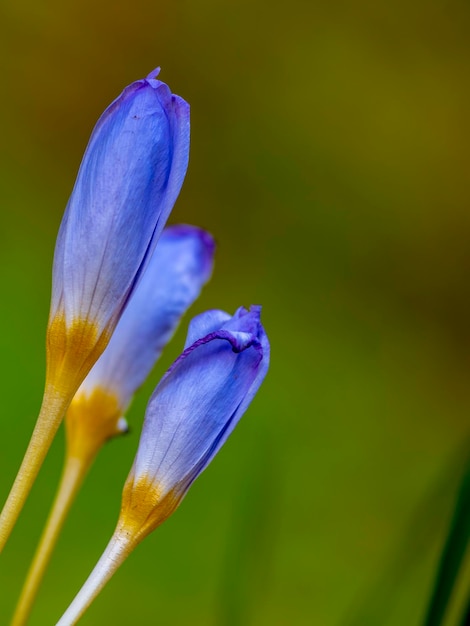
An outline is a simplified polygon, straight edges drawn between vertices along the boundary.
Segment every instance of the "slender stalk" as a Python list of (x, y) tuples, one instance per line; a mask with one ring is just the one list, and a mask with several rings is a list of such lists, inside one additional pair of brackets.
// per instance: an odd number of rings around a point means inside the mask
[(106, 441), (124, 432), (120, 417), (122, 411), (117, 397), (98, 388), (89, 395), (79, 394), (74, 397), (67, 411), (65, 419), (66, 441), (66, 452), (64, 466), (60, 483), (55, 500), (21, 594), (12, 622), (12, 626), (21, 626), (26, 623), (52, 553), (68, 513), (82, 482), (100, 450)]
[(87, 580), (77, 595), (56, 625), (57, 626), (72, 626), (76, 624), (106, 584), (130, 554), (136, 544), (134, 537), (120, 530), (119, 525), (100, 559)]
[(25, 502), (49, 449), (69, 403), (72, 398), (66, 394), (50, 392), (46, 389), (41, 408), (30, 442), (15, 480), (0, 516), (0, 552), (2, 551), (12, 531)]
[(67, 453), (61, 479), (54, 502), (25, 582), (10, 626), (23, 626), (27, 622), (39, 588), (41, 584), (54, 548), (68, 513), (78, 491), (94, 459), (89, 457), (76, 458)]

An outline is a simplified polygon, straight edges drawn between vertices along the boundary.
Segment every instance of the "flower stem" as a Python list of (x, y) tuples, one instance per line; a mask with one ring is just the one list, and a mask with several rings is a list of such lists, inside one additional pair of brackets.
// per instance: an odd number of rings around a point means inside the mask
[(12, 621), (10, 626), (23, 626), (27, 621), (31, 612), (36, 596), (56, 543), (70, 508), (94, 458), (85, 457), (81, 458), (74, 457), (67, 453), (60, 484), (49, 516), (21, 593)]
[(44, 460), (70, 401), (71, 397), (67, 394), (51, 393), (46, 390), (40, 412), (29, 444), (16, 478), (0, 516), (0, 552), (2, 551), (12, 531)]
[(122, 532), (118, 525), (108, 545), (100, 559), (87, 580), (77, 595), (56, 625), (57, 626), (74, 626), (78, 621), (116, 571), (129, 555), (137, 543), (133, 535)]

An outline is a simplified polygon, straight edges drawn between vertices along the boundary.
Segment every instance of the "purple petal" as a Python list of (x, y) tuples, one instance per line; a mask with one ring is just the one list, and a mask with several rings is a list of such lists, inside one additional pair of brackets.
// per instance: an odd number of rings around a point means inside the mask
[(198, 228), (179, 224), (165, 229), (142, 278), (134, 292), (118, 324), (108, 346), (83, 383), (79, 391), (90, 395), (96, 387), (112, 390), (118, 396), (123, 412), (127, 407), (135, 391), (144, 382), (164, 348), (173, 335), (183, 315), (198, 296), (204, 284), (209, 280), (213, 266), (214, 242), (209, 233)]

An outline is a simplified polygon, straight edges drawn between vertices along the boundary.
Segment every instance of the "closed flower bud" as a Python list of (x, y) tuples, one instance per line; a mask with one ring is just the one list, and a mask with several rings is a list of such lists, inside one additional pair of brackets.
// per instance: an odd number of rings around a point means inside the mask
[(195, 318), (190, 327), (185, 350), (161, 380), (149, 402), (139, 446), (132, 470), (124, 488), (121, 523), (132, 528), (132, 533), (145, 535), (167, 518), (183, 498), (191, 484), (210, 462), (233, 430), (253, 398), (266, 374), (269, 362), (269, 344), (260, 320), (260, 307), (252, 307), (250, 311), (240, 308), (233, 317), (221, 311), (211, 311)]
[(106, 109), (95, 127), (84, 155), (72, 193), (59, 231), (54, 258), (52, 299), (47, 339), (48, 355), (48, 383), (63, 389), (80, 383), (106, 345), (151, 254), (180, 191), (188, 164), (189, 146), (189, 107), (185, 101), (171, 93), (167, 85), (156, 79), (157, 70), (143, 80), (134, 82)]

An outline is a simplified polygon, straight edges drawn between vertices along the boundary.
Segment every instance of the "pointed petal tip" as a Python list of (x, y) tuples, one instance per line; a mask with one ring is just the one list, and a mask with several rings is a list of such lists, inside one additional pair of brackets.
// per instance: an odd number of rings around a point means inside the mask
[(159, 66), (158, 66), (147, 75), (146, 80), (155, 80), (160, 73), (161, 69)]
[(148, 74), (146, 78), (131, 84), (127, 89), (129, 89), (140, 85), (141, 86), (146, 84), (156, 91), (162, 105), (166, 108), (172, 107), (177, 115), (180, 117), (189, 117), (190, 105), (180, 96), (174, 94), (166, 83), (157, 79), (162, 68), (158, 67)]

